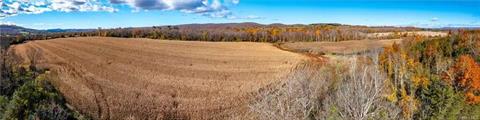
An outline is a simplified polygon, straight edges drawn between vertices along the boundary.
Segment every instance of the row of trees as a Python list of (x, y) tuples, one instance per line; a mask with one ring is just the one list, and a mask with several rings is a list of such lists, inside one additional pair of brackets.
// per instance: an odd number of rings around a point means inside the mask
[(415, 28), (385, 27), (346, 26), (348, 25), (330, 24), (300, 25), (263, 25), (251, 23), (245, 23), (243, 24), (234, 24), (190, 25), (168, 26), (158, 26), (139, 28), (131, 28), (99, 29), (87, 32), (72, 32), (50, 33), (23, 35), (20, 34), (7, 37), (3, 36), (2, 39), (8, 39), (18, 43), (27, 40), (39, 40), (68, 37), (95, 36), (132, 38), (147, 38), (158, 39), (181, 40), (204, 41), (239, 41), (262, 42), (282, 42), (305, 41), (330, 41), (332, 42), (348, 40), (376, 39), (393, 38), (397, 38), (401, 36), (389, 36), (373, 37), (368, 35), (369, 33), (376, 32), (398, 32), (420, 30)]
[(366, 39), (369, 32), (385, 32), (417, 30), (413, 28), (397, 28), (391, 29), (377, 28), (373, 28), (353, 26), (332, 25), (326, 24), (328, 25), (271, 25), (267, 26), (261, 25), (244, 27), (240, 26), (217, 27), (199, 26), (201, 27), (181, 26), (174, 26), (160, 27), (144, 28), (110, 29), (106, 30), (100, 29), (97, 32), (96, 36), (115, 37), (124, 37), (162, 39), (183, 40), (210, 41), (239, 41), (262, 42), (282, 42), (305, 41), (330, 41), (359, 40)]

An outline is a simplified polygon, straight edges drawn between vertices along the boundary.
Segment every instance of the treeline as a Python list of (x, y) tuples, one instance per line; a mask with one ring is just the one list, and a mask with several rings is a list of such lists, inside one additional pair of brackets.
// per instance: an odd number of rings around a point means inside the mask
[(237, 41), (260, 42), (282, 42), (305, 41), (331, 41), (358, 40), (367, 39), (368, 33), (375, 32), (387, 32), (417, 30), (414, 28), (395, 28), (391, 29), (383, 28), (373, 28), (354, 26), (346, 26), (333, 24), (307, 25), (270, 25), (246, 24), (244, 25), (241, 24), (237, 25), (232, 25), (228, 26), (214, 25), (210, 26), (206, 25), (192, 25), (170, 26), (156, 26), (149, 28), (136, 28), (98, 29), (96, 34), (92, 34), (95, 36), (115, 37), (136, 38), (144, 38), (161, 39), (178, 40), (201, 41)]
[(332, 42), (348, 40), (376, 39), (395, 38), (402, 37), (395, 35), (389, 36), (373, 37), (368, 35), (369, 33), (384, 32), (394, 32), (415, 31), (421, 29), (410, 27), (376, 27), (354, 26), (335, 24), (323, 24), (301, 25), (288, 25), (278, 24), (264, 25), (253, 23), (240, 23), (236, 24), (196, 24), (172, 26), (158, 26), (138, 28), (126, 28), (104, 29), (99, 28), (95, 31), (81, 32), (72, 32), (50, 33), (30, 35), (25, 35), (3, 36), (2, 39), (7, 39), (18, 43), (27, 40), (41, 40), (58, 38), (71, 37), (99, 36), (110, 37), (137, 38), (146, 38), (159, 39), (178, 40), (201, 41), (237, 41), (260, 42), (282, 42), (305, 41), (332, 41)]

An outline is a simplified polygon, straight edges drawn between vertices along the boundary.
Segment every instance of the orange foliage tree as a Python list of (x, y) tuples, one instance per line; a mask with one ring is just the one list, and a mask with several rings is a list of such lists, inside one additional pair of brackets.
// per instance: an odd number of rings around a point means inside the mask
[(480, 65), (476, 63), (474, 59), (469, 55), (463, 55), (458, 58), (458, 59), (457, 63), (449, 69), (449, 71), (445, 74), (445, 78), (443, 79), (447, 80), (447, 82), (456, 87), (465, 91), (465, 92), (467, 103), (474, 104), (479, 104), (480, 102)]

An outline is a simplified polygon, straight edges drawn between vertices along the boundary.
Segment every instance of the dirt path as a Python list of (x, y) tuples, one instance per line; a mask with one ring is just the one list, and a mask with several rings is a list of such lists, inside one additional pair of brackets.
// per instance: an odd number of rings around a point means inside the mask
[(156, 40), (91, 37), (69, 38), (30, 42), (12, 47), (24, 60), (29, 60), (28, 55), (37, 50), (41, 57), (37, 58), (38, 66), (50, 68), (54, 73), (58, 73), (58, 79), (51, 80), (54, 84), (66, 97), (67, 101), (80, 111), (97, 119), (122, 119), (126, 118), (145, 119), (178, 118), (207, 119), (223, 119), (237, 115), (241, 115), (246, 110), (246, 103), (251, 93), (276, 81), (288, 73), (300, 61), (306, 59), (304, 56), (286, 51), (279, 50), (270, 44), (264, 43), (232, 42), (197, 42)]

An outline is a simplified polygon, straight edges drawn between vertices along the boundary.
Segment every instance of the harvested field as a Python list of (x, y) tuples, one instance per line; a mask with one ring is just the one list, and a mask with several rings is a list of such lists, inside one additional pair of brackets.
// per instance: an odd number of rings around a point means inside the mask
[(398, 33), (392, 32), (375, 33), (371, 33), (367, 35), (369, 38), (384, 37), (390, 36), (392, 35), (405, 36), (403, 35), (409, 36), (418, 35), (428, 37), (443, 37), (448, 35), (449, 34), (445, 32), (429, 31), (415, 31), (413, 32), (396, 32)]
[(281, 50), (267, 43), (229, 42), (205, 42), (171, 41), (143, 39), (109, 38), (99, 37), (84, 37), (80, 38), (66, 38), (31, 42), (11, 47), (26, 63), (36, 55), (37, 66), (49, 68), (57, 79), (53, 79), (52, 82), (66, 98), (68, 102), (79, 111), (96, 119), (151, 119), (174, 118), (210, 119), (224, 119), (241, 115), (247, 110), (246, 105), (252, 93), (273, 83), (277, 82), (278, 78), (285, 76), (297, 63), (305, 58), (301, 55)]
[(391, 39), (387, 40), (355, 40), (336, 42), (299, 42), (285, 43), (278, 45), (282, 48), (291, 51), (299, 52), (303, 53), (320, 54), (345, 54), (343, 55), (353, 54), (369, 50), (381, 48), (388, 45), (392, 45), (394, 42), (399, 43), (403, 40), (401, 39)]

